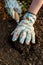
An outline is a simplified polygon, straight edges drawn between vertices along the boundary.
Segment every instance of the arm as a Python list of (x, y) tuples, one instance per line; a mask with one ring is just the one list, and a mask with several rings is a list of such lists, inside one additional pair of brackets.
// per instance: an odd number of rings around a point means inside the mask
[(37, 15), (37, 14), (39, 10), (43, 4), (43, 0), (33, 0), (31, 5), (29, 9), (27, 10), (30, 12), (36, 15)]

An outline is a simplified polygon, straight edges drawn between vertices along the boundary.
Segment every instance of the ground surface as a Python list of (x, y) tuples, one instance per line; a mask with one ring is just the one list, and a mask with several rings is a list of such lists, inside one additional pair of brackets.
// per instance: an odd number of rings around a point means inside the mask
[(43, 65), (43, 6), (41, 9), (38, 15), (38, 18), (34, 26), (35, 28), (36, 36), (37, 40), (36, 38), (36, 43), (37, 44), (26, 47), (28, 46), (24, 45), (24, 46), (19, 43), (18, 40), (16, 43), (15, 41), (13, 46), (13, 44), (10, 40), (10, 34), (14, 28), (15, 28), (17, 24), (16, 23), (14, 24), (15, 21), (8, 15), (6, 14), (3, 3), (2, 4), (2, 0), (0, 0), (0, 65)]

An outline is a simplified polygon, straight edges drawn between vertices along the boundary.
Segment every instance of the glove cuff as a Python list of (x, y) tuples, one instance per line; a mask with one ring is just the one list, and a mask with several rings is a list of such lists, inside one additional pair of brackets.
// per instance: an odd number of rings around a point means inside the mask
[(35, 22), (36, 20), (36, 15), (30, 12), (28, 12), (30, 16), (34, 19)]
[(36, 20), (36, 15), (30, 12), (27, 12), (24, 16), (24, 18), (23, 19), (29, 18), (27, 19), (31, 20), (29, 21), (34, 24)]

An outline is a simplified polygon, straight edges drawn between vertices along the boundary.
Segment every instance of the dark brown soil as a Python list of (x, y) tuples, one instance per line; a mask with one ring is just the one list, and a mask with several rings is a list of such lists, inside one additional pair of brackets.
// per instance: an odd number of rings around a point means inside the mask
[(4, 7), (2, 0), (0, 0), (0, 65), (43, 65), (43, 7), (41, 8), (39, 14), (38, 12), (38, 17), (36, 22), (34, 26), (35, 27), (36, 37), (36, 43), (34, 46), (33, 44), (29, 46), (23, 45), (22, 45), (17, 41), (13, 43), (12, 43), (11, 39), (10, 34), (14, 29), (15, 27), (16, 29), (16, 25), (17, 25), (13, 19), (8, 15)]

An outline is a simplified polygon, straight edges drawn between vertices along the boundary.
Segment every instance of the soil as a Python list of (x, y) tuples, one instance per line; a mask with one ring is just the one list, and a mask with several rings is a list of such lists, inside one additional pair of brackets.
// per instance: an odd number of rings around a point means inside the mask
[(11, 16), (7, 14), (5, 7), (4, 9), (4, 5), (2, 1), (3, 0), (0, 0), (0, 65), (43, 65), (43, 5), (38, 14), (38, 17), (36, 23), (34, 24), (36, 35), (36, 44), (32, 44), (29, 46), (25, 45), (21, 45), (17, 39), (17, 41), (13, 43), (11, 40), (11, 36), (10, 35), (12, 31), (16, 28), (17, 24), (11, 17)]

